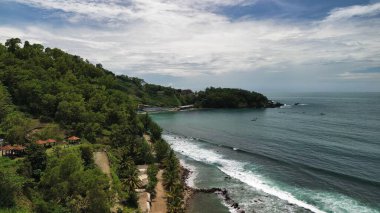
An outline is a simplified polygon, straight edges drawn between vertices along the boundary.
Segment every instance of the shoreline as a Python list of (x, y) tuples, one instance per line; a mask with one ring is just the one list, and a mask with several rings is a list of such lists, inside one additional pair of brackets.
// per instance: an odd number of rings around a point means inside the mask
[(194, 195), (195, 193), (195, 189), (188, 184), (187, 181), (189, 178), (191, 173), (193, 173), (194, 172), (187, 168), (182, 164), (181, 163), (180, 169), (181, 177), (181, 181), (184, 187), (183, 198), (184, 206), (183, 206), (185, 210), (188, 209), (189, 205), (189, 202)]
[(270, 99), (270, 101), (267, 106), (261, 107), (194, 107), (185, 108), (177, 107), (153, 107), (155, 106), (140, 109), (137, 113), (139, 114), (152, 113), (156, 113), (175, 112), (182, 112), (189, 111), (204, 110), (223, 109), (265, 109), (282, 108), (280, 107), (287, 105), (282, 103), (271, 101)]
[(235, 212), (240, 213), (245, 213), (245, 210), (241, 209), (241, 208), (238, 203), (232, 199), (231, 198), (227, 189), (223, 188), (208, 188), (210, 189), (202, 188), (198, 188), (190, 186), (189, 185), (187, 181), (192, 173), (194, 172), (190, 170), (191, 169), (185, 167), (185, 165), (181, 164), (181, 170), (180, 168), (181, 176), (181, 181), (184, 186), (184, 190), (183, 194), (184, 198), (183, 198), (185, 211), (189, 208), (190, 202), (189, 202), (193, 197), (195, 194), (199, 193), (214, 194), (219, 197), (223, 201), (225, 206), (231, 209), (235, 210)]

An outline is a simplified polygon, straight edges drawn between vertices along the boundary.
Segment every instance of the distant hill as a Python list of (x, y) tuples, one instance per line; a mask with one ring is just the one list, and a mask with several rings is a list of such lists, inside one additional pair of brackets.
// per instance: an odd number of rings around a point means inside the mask
[(272, 102), (265, 96), (259, 93), (247, 91), (247, 90), (227, 88), (216, 88), (210, 87), (212, 88), (208, 88), (204, 91), (197, 93), (196, 100), (196, 106), (207, 108), (259, 108), (274, 107), (278, 105)]

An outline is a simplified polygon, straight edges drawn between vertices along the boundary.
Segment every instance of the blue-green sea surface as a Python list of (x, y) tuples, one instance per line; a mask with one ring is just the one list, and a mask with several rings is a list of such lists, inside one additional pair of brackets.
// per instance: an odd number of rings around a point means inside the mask
[[(188, 183), (198, 188), (219, 187), (228, 189), (231, 197), (247, 212), (352, 212), (356, 213), (367, 212), (380, 212), (380, 93), (305, 93), (301, 94), (274, 94), (268, 97), (286, 104), (283, 108), (269, 109), (217, 109), (151, 114), (152, 118), (165, 130), (164, 137), (171, 145), (183, 162), (190, 167), (193, 173)], [(214, 204), (216, 209), (221, 212), (229, 211), (227, 207), (222, 208), (223, 202), (206, 195), (199, 195), (192, 200), (189, 212), (201, 212), (203, 205), (212, 210)]]

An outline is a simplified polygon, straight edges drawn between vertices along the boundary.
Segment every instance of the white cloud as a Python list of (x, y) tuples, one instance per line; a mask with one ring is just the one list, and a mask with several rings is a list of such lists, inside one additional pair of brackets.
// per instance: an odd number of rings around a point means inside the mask
[(380, 3), (363, 6), (357, 6), (333, 10), (325, 19), (306, 24), (286, 23), (281, 21), (248, 19), (231, 21), (228, 17), (213, 12), (209, 8), (228, 5), (252, 4), (256, 1), (238, 0), (151, 0), (112, 1), (95, 0), (16, 0), (25, 4), (49, 10), (57, 10), (58, 15), (64, 14), (70, 22), (92, 22), (99, 27), (94, 28), (75, 25), (68, 27), (51, 27), (43, 24), (26, 27), (8, 26), (0, 26), (0, 39), (4, 41), (7, 38), (16, 36), (33, 41), (38, 41), (48, 46), (61, 48), (95, 62), (100, 62), (108, 69), (119, 72), (124, 71), (146, 73), (155, 73), (176, 76), (190, 76), (206, 74), (218, 74), (239, 71), (247, 72), (264, 70), (281, 71), (298, 65), (318, 67), (331, 63), (350, 63), (356, 68), (380, 66), (380, 20), (376, 17), (368, 19), (362, 18), (380, 14)]
[(376, 15), (380, 13), (380, 4), (376, 3), (378, 4), (374, 4), (363, 6), (358, 6), (358, 5), (345, 8), (334, 9), (326, 19), (326, 21), (335, 21), (339, 20), (352, 18), (355, 17), (372, 16)]
[(340, 79), (341, 78), (347, 80), (357, 80), (364, 79), (373, 80), (377, 79), (380, 80), (380, 73), (359, 73), (349, 72), (345, 72), (341, 74), (339, 74)]

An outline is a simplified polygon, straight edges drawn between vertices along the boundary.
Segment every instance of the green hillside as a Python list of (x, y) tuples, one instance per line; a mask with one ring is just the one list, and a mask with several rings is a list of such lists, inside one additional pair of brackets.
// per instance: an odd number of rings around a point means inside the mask
[[(39, 44), (31, 44), (27, 41), (22, 44), (18, 38), (6, 40), (5, 45), (0, 44), (0, 137), (4, 146), (2, 152), (5, 156), (0, 156), (0, 212), (109, 212), (112, 207), (119, 212), (138, 212), (136, 188), (141, 186), (136, 165), (158, 163), (165, 172), (164, 182), (167, 191), (174, 199), (168, 199), (168, 209), (174, 209), (178, 212), (182, 212), (182, 183), (179, 176), (179, 163), (169, 146), (161, 137), (161, 128), (145, 115), (137, 115), (136, 111), (138, 103), (175, 106), (185, 101), (180, 90), (148, 84), (139, 79), (125, 76), (116, 76), (99, 65), (94, 65), (78, 56), (68, 54), (58, 49), (45, 48)], [(93, 152), (105, 152), (111, 162), (111, 177), (107, 177), (94, 163)], [(154, 193), (155, 179), (150, 177), (149, 190)], [(80, 143), (71, 143), (72, 138), (73, 134), (80, 139)], [(150, 141), (144, 139), (143, 134), (152, 136)], [(161, 98), (156, 97), (159, 92)], [(46, 144), (48, 140), (53, 144)]]

